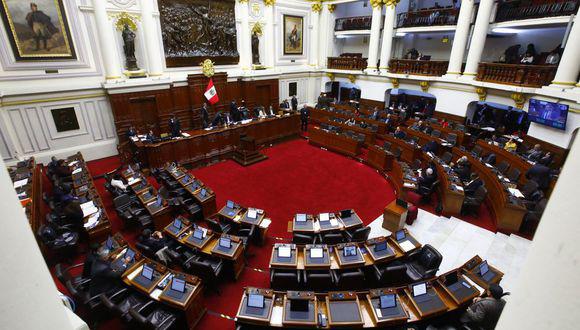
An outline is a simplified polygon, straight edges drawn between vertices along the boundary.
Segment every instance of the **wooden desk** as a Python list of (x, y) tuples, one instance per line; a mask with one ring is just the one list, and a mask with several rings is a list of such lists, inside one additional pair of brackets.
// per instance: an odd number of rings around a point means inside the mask
[(215, 160), (231, 159), (234, 148), (239, 145), (241, 134), (253, 137), (257, 144), (271, 143), (288, 138), (297, 137), (299, 133), (300, 121), (299, 113), (273, 118), (255, 120), (247, 124), (240, 124), (226, 128), (218, 128), (211, 130), (197, 130), (185, 132), (191, 136), (157, 143), (134, 142), (133, 145), (141, 162), (150, 168), (159, 167), (168, 162), (176, 161), (182, 164), (199, 164)]
[[(216, 201), (216, 196), (213, 190), (187, 171), (188, 170), (180, 166), (174, 168), (167, 164), (163, 169), (187, 191), (194, 200), (200, 205), (204, 219), (216, 213), (217, 208)], [(204, 196), (201, 191), (206, 191)]]
[(393, 166), (393, 161), (395, 161), (394, 156), (391, 152), (384, 150), (383, 148), (376, 145), (371, 145), (368, 147), (367, 162), (371, 167), (383, 172), (390, 171)]
[(407, 209), (397, 204), (397, 200), (394, 200), (388, 204), (384, 209), (383, 216), (383, 220), (382, 227), (392, 232), (396, 232), (404, 227), (407, 216)]
[[(249, 324), (263, 326), (269, 325), (273, 313), (272, 313), (275, 303), (274, 291), (270, 289), (247, 288), (244, 292), (236, 316), (237, 320)], [(251, 294), (258, 294), (264, 296), (264, 307), (262, 308), (252, 307), (248, 306), (248, 296)]]
[(361, 153), (361, 143), (345, 135), (328, 132), (322, 129), (315, 127), (309, 130), (309, 143), (315, 145), (320, 146), (339, 153), (349, 156), (354, 157)]
[(481, 155), (483, 157), (493, 152), (496, 156), (496, 165), (503, 161), (510, 164), (510, 168), (517, 168), (521, 173), (518, 182), (519, 185), (523, 185), (527, 182), (527, 178), (525, 176), (526, 173), (533, 165), (518, 155), (510, 152), (500, 147), (493, 144), (490, 144), (483, 140), (479, 139), (476, 144), (484, 150)]
[(333, 126), (338, 127), (344, 132), (347, 131), (351, 131), (355, 133), (365, 135), (365, 144), (370, 145), (374, 144), (376, 139), (376, 132), (369, 127), (365, 128), (359, 127), (358, 123), (354, 125), (350, 125), (340, 122), (326, 118), (322, 118), (319, 122), (322, 124), (325, 124)]
[(340, 217), (341, 212), (330, 212), (330, 218), (336, 220), (336, 225), (334, 226), (330, 223), (325, 222), (322, 225), (319, 219), (319, 215), (314, 215), (306, 214), (306, 221), (302, 222), (297, 221), (297, 215), (294, 216), (292, 221), (291, 230), (294, 233), (314, 234), (336, 232), (340, 232), (347, 230), (355, 229), (363, 226), (363, 222), (354, 210), (350, 210), (351, 212), (350, 216), (344, 219)]
[[(340, 105), (336, 105), (336, 109), (339, 111), (334, 111), (322, 109), (310, 108), (310, 119), (314, 122), (320, 123), (333, 117), (340, 118), (344, 120), (348, 120), (354, 118), (358, 121), (364, 122), (371, 126), (377, 127), (376, 134), (386, 134), (387, 126), (384, 121), (380, 121), (367, 118), (364, 118), (360, 116), (356, 116), (354, 112), (350, 111), (353, 109), (344, 110)], [(339, 110), (343, 110), (346, 112), (343, 112)]]
[(395, 138), (393, 135), (388, 134), (383, 136), (383, 139), (391, 143), (391, 152), (395, 150), (394, 148), (398, 148), (401, 149), (401, 157), (400, 159), (408, 163), (412, 163), (416, 159), (421, 157), (421, 151), (419, 145), (413, 145), (403, 140)]

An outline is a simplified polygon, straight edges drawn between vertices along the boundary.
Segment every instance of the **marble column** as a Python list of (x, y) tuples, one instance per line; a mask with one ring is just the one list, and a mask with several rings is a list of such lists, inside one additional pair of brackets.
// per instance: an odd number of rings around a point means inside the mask
[(264, 64), (267, 68), (273, 68), (275, 65), (275, 50), (276, 44), (274, 20), (274, 16), (275, 4), (265, 2), (264, 17), (266, 22), (264, 31), (263, 40), (265, 48), (265, 51), (261, 59)]
[(240, 41), (241, 46), (239, 51), (240, 55), (240, 65), (243, 70), (250, 70), (252, 65), (251, 42), (249, 18), (249, 9), (248, 0), (238, 0), (237, 4), (238, 8), (239, 16), (241, 18)]
[(484, 49), (489, 26), (489, 22), (494, 4), (494, 0), (481, 0), (479, 6), (478, 12), (472, 37), (468, 54), (466, 66), (463, 75), (473, 78), (477, 75), (478, 66)]
[(372, 10), (371, 35), (370, 33), (369, 47), (367, 67), (367, 71), (375, 71), (377, 68), (379, 46), (380, 36), (380, 32), (382, 13), (382, 0), (371, 0)]
[(313, 3), (312, 6), (311, 21), (310, 42), (310, 46), (309, 55), (310, 53), (309, 65), (313, 67), (317, 67), (318, 65), (319, 36), (319, 30), (320, 12), (322, 8), (322, 3)]
[(321, 34), (322, 37), (320, 41), (321, 46), (323, 51), (322, 52), (319, 63), (319, 66), (327, 68), (328, 62), (328, 57), (334, 56), (335, 38), (334, 33), (334, 29), (336, 21), (336, 16), (334, 13), (336, 6), (335, 4), (327, 4), (323, 10), (323, 17), (325, 17), (325, 23), (323, 23), (326, 27), (325, 34)]
[(390, 0), (385, 3), (385, 16), (383, 30), (381, 49), (380, 58), (380, 65), (379, 69), (385, 72), (388, 70), (389, 60), (390, 62), (391, 57), (393, 42), (393, 32), (395, 23), (396, 15), (396, 6), (400, 0)]
[(567, 41), (553, 82), (551, 86), (562, 88), (571, 88), (575, 87), (577, 78), (580, 73), (580, 20), (576, 17), (573, 25), (570, 31), (569, 36)]
[(450, 57), (447, 75), (453, 75), (457, 76), (461, 74), (461, 70), (465, 53), (466, 46), (469, 35), (471, 23), (471, 19), (474, 6), (474, 0), (462, 0), (453, 42)]
[(163, 66), (162, 62), (163, 56), (160, 46), (161, 44), (158, 37), (158, 31), (154, 16), (153, 15), (153, 0), (141, 0), (141, 6), (142, 24), (145, 40), (145, 44), (147, 55), (149, 76), (161, 76), (163, 73)]
[(117, 53), (114, 41), (115, 37), (112, 25), (108, 17), (106, 6), (107, 2), (100, 0), (93, 0), (95, 19), (99, 44), (100, 45), (101, 57), (104, 65), (106, 80), (113, 80), (123, 78), (122, 73), (122, 69), (119, 54)]

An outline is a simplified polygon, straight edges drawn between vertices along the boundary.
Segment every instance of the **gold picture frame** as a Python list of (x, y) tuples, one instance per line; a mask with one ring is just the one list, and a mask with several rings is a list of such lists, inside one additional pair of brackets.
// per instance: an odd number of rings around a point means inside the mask
[(283, 39), (284, 55), (303, 55), (304, 51), (304, 32), (303, 34), (304, 26), (304, 17), (300, 16), (287, 15), (283, 15)]
[(35, 0), (31, 1), (19, 0), (2, 0), (0, 12), (16, 61), (47, 61), (77, 59), (70, 32), (63, 0)]

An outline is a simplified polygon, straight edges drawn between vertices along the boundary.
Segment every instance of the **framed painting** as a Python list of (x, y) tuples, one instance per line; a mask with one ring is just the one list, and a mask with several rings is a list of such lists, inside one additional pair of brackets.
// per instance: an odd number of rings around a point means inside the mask
[(63, 3), (63, 0), (35, 0), (31, 1), (17, 0), (0, 0), (2, 4), (0, 10), (5, 27), (16, 61), (49, 61), (67, 59), (76, 59), (76, 56)]
[(51, 109), (51, 113), (55, 124), (56, 129), (58, 133), (63, 132), (80, 129), (80, 127), (76, 116), (75, 107), (66, 107), (68, 108)]
[(284, 55), (303, 55), (303, 26), (304, 18), (300, 16), (283, 15), (283, 31), (284, 41), (283, 45), (284, 47)]

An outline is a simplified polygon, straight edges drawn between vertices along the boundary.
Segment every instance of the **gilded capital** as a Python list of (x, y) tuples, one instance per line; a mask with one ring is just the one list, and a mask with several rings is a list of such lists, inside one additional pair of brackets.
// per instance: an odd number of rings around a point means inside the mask
[(265, 6), (274, 6), (276, 1), (277, 0), (263, 0)]
[(398, 78), (391, 78), (391, 82), (394, 88), (399, 88), (400, 82)]
[(348, 77), (347, 77), (350, 82), (353, 83), (356, 81), (356, 76), (351, 74), (349, 74)]
[(401, 1), (399, 0), (383, 0), (383, 3), (387, 6), (397, 7), (395, 6)]
[(335, 79), (335, 74), (330, 72), (327, 72), (326, 75), (331, 81), (334, 81)]
[(238, 0), (239, 3), (244, 4), (248, 3), (250, 1), (248, 0)]
[(475, 90), (479, 97), (479, 100), (483, 102), (484, 101), (486, 100), (487, 94), (487, 89), (482, 87), (477, 87)]
[(327, 8), (330, 13), (333, 13), (335, 11), (336, 7), (336, 5), (334, 4), (329, 4), (328, 3)]
[(383, 0), (370, 0), (370, 5), (371, 3), (372, 8), (377, 8), (382, 6), (383, 2)]
[(420, 86), (423, 92), (427, 92), (430, 86), (430, 83), (427, 81), (421, 81), (420, 84)]
[(515, 103), (516, 107), (520, 109), (522, 109), (525, 103), (526, 99), (525, 95), (521, 93), (512, 93), (510, 96)]
[(321, 12), (322, 8), (322, 3), (318, 2), (314, 3), (313, 3), (311, 7), (313, 12), (317, 13)]

